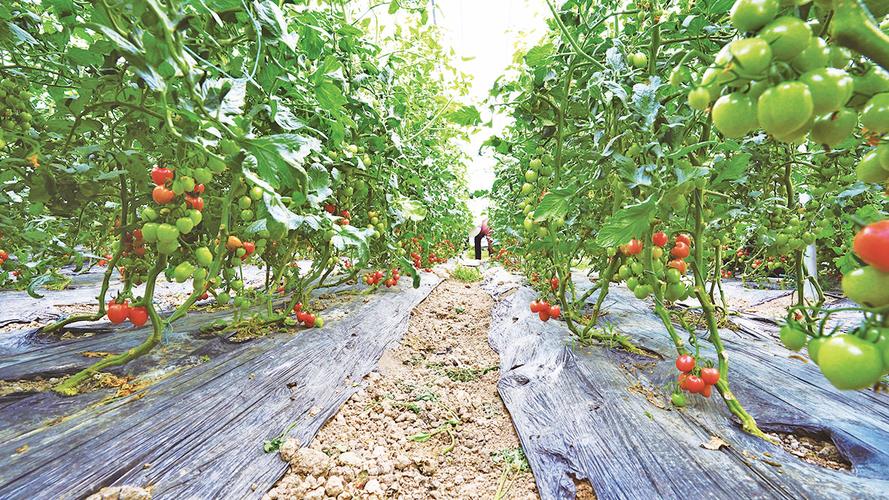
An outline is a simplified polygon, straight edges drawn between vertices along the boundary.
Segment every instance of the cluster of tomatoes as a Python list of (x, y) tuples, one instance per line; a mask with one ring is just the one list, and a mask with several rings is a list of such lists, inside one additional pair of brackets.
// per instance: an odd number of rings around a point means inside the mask
[[(818, 365), (823, 375), (836, 387), (843, 390), (856, 390), (874, 386), (889, 370), (889, 329), (878, 313), (866, 317), (864, 322), (853, 332), (839, 334), (816, 336), (810, 339), (804, 324), (798, 323), (803, 319), (797, 311), (779, 331), (780, 339), (788, 349), (798, 351), (806, 347), (812, 361)], [(889, 220), (883, 220), (864, 227), (854, 236), (853, 251), (866, 265), (846, 273), (842, 279), (842, 289), (847, 297), (866, 308), (880, 310), (889, 306), (889, 228)]]
[[(669, 237), (664, 231), (658, 231), (652, 235), (653, 246), (651, 250), (652, 264), (652, 269), (663, 296), (670, 301), (685, 300), (689, 294), (687, 286), (680, 280), (687, 271), (687, 264), (684, 259), (690, 255), (691, 241), (688, 235), (679, 232), (674, 238), (674, 243), (670, 250), (670, 257), (665, 257), (664, 247), (669, 243)], [(620, 250), (627, 259), (625, 263), (618, 268), (617, 277), (626, 282), (627, 286), (639, 300), (647, 298), (655, 291), (653, 287), (645, 277), (644, 266), (636, 257), (643, 251), (643, 243), (637, 239), (633, 239), (628, 243), (621, 246)]]
[(119, 324), (129, 320), (134, 326), (139, 327), (143, 326), (148, 320), (149, 315), (146, 306), (130, 306), (126, 300), (119, 302), (115, 299), (113, 299), (107, 303), (107, 316), (110, 322), (114, 324)]
[[(226, 241), (226, 248), (229, 252), (233, 252), (238, 257), (242, 260), (246, 260), (256, 251), (256, 243), (249, 241), (241, 241), (241, 239), (234, 235), (229, 235)], [(212, 253), (209, 260), (212, 262)], [(203, 265), (209, 266), (209, 264), (202, 264)]]
[(318, 327), (319, 328), (323, 327), (324, 322), (323, 318), (312, 313), (302, 310), (302, 303), (298, 303), (294, 305), (293, 312), (295, 313), (297, 321), (308, 328)]
[[(851, 53), (845, 48), (832, 45), (813, 32), (811, 23), (793, 15), (778, 15), (784, 4), (778, 0), (736, 0), (731, 10), (730, 21), (739, 32), (753, 35), (727, 43), (715, 57), (715, 61), (703, 74), (699, 85), (688, 94), (689, 106), (705, 111), (715, 99), (711, 113), (714, 126), (726, 137), (738, 138), (760, 128), (780, 142), (803, 143), (810, 134), (813, 142), (834, 147), (850, 136), (860, 122), (873, 145), (879, 142), (879, 136), (889, 132), (889, 77), (883, 69), (873, 66), (864, 71), (857, 68), (853, 75), (845, 70), (851, 65)], [(866, 182), (882, 182), (889, 178), (889, 164), (881, 165), (877, 150), (873, 150), (860, 161), (857, 171), (859, 179)], [(829, 14), (832, 2), (815, 2), (816, 9), (801, 11), (822, 16)], [(883, 145), (885, 158), (889, 161), (889, 145)], [(836, 19), (832, 28), (849, 21)]]
[(559, 305), (552, 305), (545, 301), (534, 300), (530, 304), (530, 309), (532, 313), (536, 313), (541, 321), (545, 322), (552, 318), (553, 319), (558, 319), (561, 315), (561, 309)]
[[(339, 216), (340, 218), (337, 223), (344, 226), (350, 224), (351, 215), (349, 211), (345, 209), (339, 211)], [(325, 203), (323, 207), (326, 212), (332, 215), (336, 216), (338, 209), (334, 204), (329, 203)]]
[[(28, 83), (10, 78), (0, 79), (0, 128), (8, 132), (20, 133), (30, 129), (33, 118), (33, 109), (30, 102), (31, 95), (28, 91)], [(5, 143), (0, 132), (0, 148)]]
[(696, 393), (708, 398), (711, 396), (713, 386), (717, 384), (720, 379), (720, 373), (718, 369), (714, 367), (696, 367), (696, 361), (694, 357), (688, 354), (684, 354), (677, 357), (675, 364), (680, 373), (678, 377), (678, 385), (679, 389), (692, 393)]
[(387, 274), (382, 271), (378, 270), (374, 272), (366, 274), (363, 279), (366, 284), (370, 286), (374, 286), (379, 284), (382, 280), (386, 288), (390, 288), (397, 285), (401, 277), (400, 272), (397, 268), (393, 268), (389, 273), (389, 277), (383, 281)]
[(123, 258), (132, 255), (139, 257), (144, 257), (146, 250), (144, 244), (145, 243), (143, 234), (141, 229), (135, 229), (135, 230), (124, 233), (122, 239), (123, 247), (122, 254)]

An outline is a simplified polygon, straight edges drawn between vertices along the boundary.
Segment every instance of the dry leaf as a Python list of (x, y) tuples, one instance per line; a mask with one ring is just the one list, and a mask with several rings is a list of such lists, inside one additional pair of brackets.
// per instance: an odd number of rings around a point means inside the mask
[(715, 436), (711, 436), (710, 440), (706, 443), (702, 443), (701, 446), (706, 449), (714, 451), (718, 450), (723, 447), (729, 447), (730, 445), (726, 442), (720, 438)]

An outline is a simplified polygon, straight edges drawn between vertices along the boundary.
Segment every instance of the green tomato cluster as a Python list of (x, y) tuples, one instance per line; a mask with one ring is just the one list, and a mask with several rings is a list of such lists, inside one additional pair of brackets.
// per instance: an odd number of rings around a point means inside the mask
[[(5, 78), (0, 80), (0, 127), (3, 131), (20, 135), (31, 128), (34, 115), (34, 111), (30, 101), (31, 96), (27, 89), (27, 82), (22, 79)], [(0, 147), (5, 144), (2, 133), (0, 133)]]
[[(712, 105), (711, 116), (714, 126), (727, 138), (739, 138), (761, 128), (778, 142), (801, 143), (808, 139), (833, 148), (849, 138), (859, 123), (870, 134), (882, 135), (889, 132), (889, 73), (873, 65), (862, 75), (852, 75), (845, 70), (851, 61), (849, 50), (829, 44), (813, 32), (811, 25), (800, 18), (788, 15), (778, 16), (779, 0), (736, 0), (730, 15), (731, 24), (740, 32), (752, 35), (729, 42), (718, 53), (713, 64), (704, 71), (699, 83), (688, 95), (689, 105), (694, 109), (705, 110)], [(880, 183), (889, 177), (889, 164), (884, 166), (871, 155), (860, 178)]]

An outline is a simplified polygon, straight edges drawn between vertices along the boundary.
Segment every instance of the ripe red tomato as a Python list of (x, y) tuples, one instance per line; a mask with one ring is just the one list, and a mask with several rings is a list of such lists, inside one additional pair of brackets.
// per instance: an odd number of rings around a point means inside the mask
[(714, 385), (718, 382), (720, 377), (720, 373), (718, 369), (713, 367), (710, 367), (701, 369), (701, 377), (704, 382), (708, 385)]
[(710, 398), (712, 391), (712, 385), (705, 385), (703, 389), (699, 392), (706, 398)]
[(686, 373), (680, 373), (677, 380), (678, 380), (678, 384), (680, 388), (680, 389), (687, 390), (687, 384), (688, 374)]
[(187, 195), (185, 199), (187, 207), (197, 210), (202, 211), (204, 207), (204, 201), (202, 197), (198, 196), (189, 196)]
[(205, 189), (205, 188), (204, 184), (197, 184), (193, 190), (192, 192), (195, 193), (200, 194), (204, 193)]
[(687, 354), (683, 354), (678, 357), (675, 363), (677, 369), (683, 373), (687, 373), (691, 371), (695, 366), (695, 360), (693, 356)]
[(853, 250), (864, 262), (883, 272), (889, 273), (889, 220), (883, 220), (866, 226), (859, 231), (854, 238), (853, 243)]
[(310, 313), (306, 313), (303, 321), (305, 325), (307, 328), (311, 328), (315, 326), (316, 319), (315, 315)]
[(550, 317), (554, 319), (558, 319), (559, 318), (561, 313), (560, 306), (556, 305), (552, 305), (549, 309), (548, 313)]
[(674, 238), (677, 243), (681, 242), (686, 244), (686, 245), (690, 247), (691, 243), (691, 239), (688, 235), (683, 233), (678, 233)]
[(138, 306), (129, 308), (128, 313), (128, 318), (134, 325), (138, 327), (143, 326), (147, 322), (148, 318), (148, 312), (146, 307), (142, 306)]
[(536, 300), (535, 300), (530, 303), (530, 310), (532, 313), (536, 313), (540, 312), (540, 302)]
[(107, 309), (107, 318), (114, 324), (119, 324), (125, 321), (128, 317), (129, 308), (127, 302), (117, 303), (112, 300), (109, 303)]
[(543, 309), (545, 310), (540, 310), (538, 314), (540, 320), (545, 322), (549, 320), (550, 319), (549, 310), (547, 309)]
[(336, 210), (336, 208), (333, 204), (327, 203), (324, 206), (324, 210), (330, 214), (334, 214)]
[(340, 213), (341, 217), (342, 217), (345, 219), (350, 219), (351, 217), (350, 212), (347, 210), (342, 210)]
[(169, 169), (161, 167), (154, 167), (150, 174), (152, 181), (158, 186), (162, 186), (167, 182), (172, 180), (174, 176), (173, 172)]
[(684, 275), (687, 270), (687, 264), (684, 260), (678, 259), (674, 259), (668, 262), (668, 267), (677, 269), (680, 273)]
[(652, 243), (658, 247), (664, 247), (668, 241), (668, 236), (662, 231), (658, 231), (652, 235)]
[(299, 302), (294, 305), (293, 310), (295, 313), (299, 313), (302, 309), (302, 305), (301, 302)]
[(633, 238), (627, 245), (627, 255), (637, 255), (641, 253), (643, 248), (643, 244), (640, 240)]
[(0, 250), (0, 261), (4, 261), (8, 259), (8, 254), (6, 251), (2, 250)]
[(252, 254), (255, 250), (255, 243), (247, 241), (245, 241), (242, 246), (246, 251), (246, 255), (248, 255)]
[(689, 375), (686, 380), (686, 385), (689, 392), (695, 393), (699, 393), (703, 392), (706, 387), (706, 385), (703, 380), (699, 377), (695, 375)]
[(153, 189), (152, 193), (152, 197), (155, 202), (159, 204), (166, 204), (171, 202), (174, 198), (175, 194), (172, 190), (168, 189), (162, 185), (158, 185)]
[(558, 289), (559, 288), (559, 284), (560, 282), (558, 277), (552, 277), (550, 281), (551, 287), (554, 291)]
[(671, 251), (671, 255), (679, 259), (683, 259), (688, 257), (690, 253), (690, 248), (686, 243), (680, 242), (676, 242)]

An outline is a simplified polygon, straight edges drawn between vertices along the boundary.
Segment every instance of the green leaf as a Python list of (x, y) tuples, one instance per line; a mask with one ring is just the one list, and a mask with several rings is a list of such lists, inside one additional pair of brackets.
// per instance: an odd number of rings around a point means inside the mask
[(67, 54), (72, 61), (81, 66), (100, 66), (103, 62), (103, 56), (95, 51), (82, 49), (77, 47), (69, 47)]
[(316, 97), (320, 105), (325, 109), (332, 112), (339, 111), (347, 101), (339, 86), (330, 81), (324, 81), (315, 86), (315, 91)]
[(260, 22), (263, 25), (289, 48), (292, 50), (296, 50), (296, 36), (289, 32), (286, 20), (283, 13), (278, 4), (270, 0), (265, 0), (261, 2), (254, 1), (254, 6)]
[(604, 247), (614, 247), (628, 242), (633, 238), (639, 238), (646, 232), (655, 216), (657, 208), (656, 200), (651, 196), (643, 202), (625, 207), (617, 211), (606, 220), (597, 234), (596, 243)]
[(575, 193), (575, 190), (563, 189), (557, 189), (547, 193), (534, 210), (534, 220), (538, 222), (546, 220), (554, 220), (560, 218), (564, 218), (570, 210), (571, 200)]
[(307, 170), (307, 180), (306, 191), (309, 201), (316, 204), (320, 203), (331, 196), (334, 193), (330, 187), (331, 180), (328, 171), (322, 165), (315, 163)]
[(750, 159), (753, 156), (749, 153), (743, 153), (734, 155), (727, 159), (720, 161), (716, 161), (713, 168), (717, 171), (717, 176), (711, 185), (718, 186), (724, 182), (729, 182), (741, 179), (746, 175)]
[(408, 220), (418, 222), (424, 220), (428, 212), (421, 202), (401, 196), (395, 203), (394, 206), (395, 210), (402, 220)]
[(554, 51), (554, 45), (551, 43), (547, 43), (531, 48), (525, 55), (525, 62), (532, 68), (536, 67), (546, 62), (550, 58)]
[(274, 191), (280, 187), (304, 190), (306, 182), (306, 173), (302, 166), (306, 157), (313, 152), (320, 151), (320, 142), (316, 139), (309, 137), (292, 134), (279, 134), (252, 139), (244, 139), (244, 145), (251, 158), (255, 161), (258, 176), (272, 187), (268, 191)]
[(479, 111), (474, 106), (466, 105), (455, 111), (451, 112), (447, 115), (450, 120), (458, 125), (467, 126), (478, 126), (481, 122), (481, 117)]

